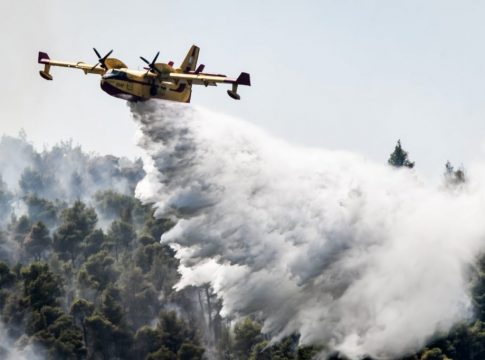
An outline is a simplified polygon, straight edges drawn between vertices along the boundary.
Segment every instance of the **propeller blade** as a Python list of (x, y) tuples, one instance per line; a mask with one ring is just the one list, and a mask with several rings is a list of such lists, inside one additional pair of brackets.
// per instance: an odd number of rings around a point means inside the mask
[(113, 51), (113, 50), (109, 51), (103, 58), (105, 60), (110, 56)]
[(148, 66), (148, 70), (146, 74), (146, 75), (151, 71), (161, 74), (161, 72), (155, 65), (156, 62), (160, 53), (158, 51), (152, 62), (150, 62), (145, 58), (141, 56), (140, 57), (141, 60), (145, 62)]
[(158, 57), (160, 53), (161, 52), (157, 52), (156, 56), (155, 57), (152, 62), (152, 66), (153, 65), (155, 64)]
[(95, 69), (99, 64), (98, 62), (97, 64), (92, 67), (91, 70), (91, 71)]
[(151, 64), (148, 60), (141, 56), (140, 55), (140, 59), (146, 63), (146, 64), (151, 65)]
[(93, 47), (93, 49), (96, 54), (99, 60), (101, 57), (101, 56), (97, 50), (95, 50), (97, 49)]

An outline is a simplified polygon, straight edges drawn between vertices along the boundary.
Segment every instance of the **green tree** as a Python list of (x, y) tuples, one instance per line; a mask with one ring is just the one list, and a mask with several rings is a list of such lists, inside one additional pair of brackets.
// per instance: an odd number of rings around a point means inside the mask
[(70, 196), (77, 199), (81, 198), (86, 192), (86, 188), (84, 183), (83, 178), (77, 171), (74, 171), (71, 175), (69, 186), (70, 192)]
[[(175, 252), (168, 246), (156, 242), (139, 246), (135, 253), (135, 265), (140, 268), (144, 274), (147, 274), (147, 278), (157, 291), (163, 291), (167, 295), (173, 291), (173, 287), (179, 278), (178, 267), (179, 263), (175, 256)], [(144, 236), (140, 239), (153, 239), (152, 237)]]
[(177, 354), (183, 343), (188, 342), (197, 344), (196, 332), (194, 328), (187, 325), (183, 320), (179, 319), (174, 311), (164, 311), (162, 310), (159, 316), (158, 330), (163, 333), (162, 339), (164, 346), (174, 353)]
[(14, 239), (18, 244), (22, 244), (25, 238), (31, 229), (31, 221), (29, 217), (24, 215), (23, 214), (13, 225), (13, 235)]
[(119, 276), (119, 272), (114, 269), (114, 259), (108, 255), (106, 251), (102, 251), (89, 257), (82, 266), (79, 273), (78, 278), (79, 283), (82, 287), (94, 289), (99, 291), (105, 289), (110, 284), (115, 282)]
[(192, 343), (187, 343), (187, 342), (182, 344), (177, 354), (178, 356), (178, 360), (202, 360), (205, 350), (201, 347)]
[(264, 340), (261, 331), (261, 325), (254, 321), (249, 318), (247, 318), (235, 324), (234, 331), (234, 347), (235, 353), (238, 359), (248, 359), (250, 356), (254, 346)]
[(310, 360), (314, 359), (318, 352), (317, 348), (313, 346), (302, 346), (298, 348), (297, 353), (297, 360)]
[(85, 258), (87, 258), (92, 255), (98, 253), (103, 247), (105, 245), (106, 239), (104, 232), (100, 229), (96, 229), (85, 237), (82, 246), (83, 251)]
[(44, 306), (58, 306), (58, 299), (62, 293), (61, 287), (62, 281), (59, 277), (50, 271), (48, 265), (43, 263), (33, 263), (27, 268), (22, 269), (21, 273), (24, 285), (23, 292), (24, 298), (32, 309), (39, 310)]
[(36, 194), (32, 194), (25, 197), (24, 200), (28, 208), (28, 214), (30, 218), (34, 222), (41, 221), (49, 227), (53, 227), (57, 224), (59, 207), (63, 205), (59, 204), (56, 204), (46, 199), (38, 197)]
[[(40, 312), (38, 324), (40, 328), (32, 337), (33, 343), (41, 345), (41, 347), (47, 349), (48, 359), (84, 359), (86, 354), (86, 350), (84, 346), (80, 329), (73, 325), (71, 317), (65, 314), (59, 309), (50, 309), (50, 307), (44, 307)], [(50, 317), (44, 315), (45, 311), (53, 313)]]
[(110, 285), (103, 291), (101, 299), (102, 300), (101, 309), (103, 316), (113, 324), (119, 327), (125, 327), (124, 319), (125, 315), (121, 302), (121, 293), (119, 288)]
[(146, 325), (139, 328), (135, 335), (134, 340), (134, 352), (139, 355), (139, 359), (144, 359), (149, 353), (156, 352), (163, 345), (163, 341), (162, 334), (159, 329), (153, 329)]
[(132, 354), (133, 338), (130, 333), (114, 325), (100, 314), (96, 313), (85, 319), (86, 326), (88, 349), (88, 358), (99, 359), (113, 359), (117, 358), (124, 359), (133, 359)]
[(15, 283), (16, 277), (14, 273), (13, 273), (5, 262), (0, 261), (0, 289), (2, 288), (6, 288), (10, 287)]
[(136, 201), (133, 197), (116, 192), (111, 190), (101, 192), (97, 192), (94, 197), (96, 203), (96, 207), (100, 212), (103, 217), (107, 219), (113, 219), (122, 217), (122, 215), (126, 213), (127, 210), (131, 212), (131, 211), (135, 206), (135, 201)]
[(157, 242), (160, 241), (161, 237), (165, 232), (169, 230), (174, 226), (174, 222), (172, 220), (164, 218), (160, 219), (154, 217), (154, 209), (151, 209), (148, 215), (144, 225), (143, 233), (151, 235)]
[(465, 172), (463, 168), (462, 167), (456, 170), (454, 168), (451, 163), (448, 160), (445, 166), (445, 171), (444, 175), (445, 183), (448, 186), (456, 186), (462, 184), (466, 182)]
[(13, 194), (9, 191), (7, 185), (0, 176), (0, 217), (5, 218), (10, 214), (12, 205), (14, 198)]
[(398, 140), (394, 150), (391, 154), (388, 160), (388, 164), (394, 167), (402, 167), (413, 168), (415, 164), (415, 163), (410, 161), (408, 158), (408, 153), (402, 148), (400, 140)]
[(61, 257), (71, 259), (73, 263), (78, 254), (81, 252), (82, 242), (94, 229), (97, 222), (97, 216), (93, 208), (87, 208), (85, 204), (80, 201), (76, 201), (73, 206), (64, 210), (61, 216), (62, 220), (62, 223), (54, 235), (53, 244), (55, 250), (59, 253)]
[(115, 252), (116, 259), (118, 259), (118, 256), (120, 249), (125, 249), (129, 248), (136, 236), (133, 225), (125, 221), (120, 220), (116, 220), (112, 222), (108, 234), (109, 242), (113, 245)]
[[(251, 355), (249, 360), (295, 360), (306, 359), (310, 360), (317, 354), (314, 351), (310, 357), (309, 353), (303, 354), (305, 353), (299, 351), (297, 345), (298, 345), (299, 337), (297, 336), (289, 336), (282, 339), (281, 341), (270, 346), (268, 341), (264, 340), (256, 344), (252, 348)], [(306, 357), (302, 357), (305, 355)]]
[(131, 267), (122, 276), (120, 280), (121, 286), (121, 298), (127, 311), (128, 320), (131, 326), (136, 329), (146, 324), (149, 324), (152, 319), (155, 318), (160, 309), (160, 302), (158, 298), (159, 295), (151, 284), (147, 280), (140, 269), (137, 267)]
[(26, 332), (28, 335), (32, 335), (46, 329), (50, 326), (60, 317), (65, 314), (64, 313), (61, 308), (55, 305), (54, 306), (46, 305), (39, 309), (30, 312), (30, 316), (27, 320)]
[(481, 321), (485, 321), (485, 255), (481, 255), (477, 261), (476, 266), (476, 272), (472, 288), (472, 292), (477, 318)]
[(78, 327), (82, 329), (83, 335), (83, 342), (85, 343), (85, 347), (87, 347), (86, 338), (86, 328), (85, 319), (93, 314), (94, 310), (94, 305), (90, 302), (84, 299), (78, 299), (71, 304), (70, 313), (73, 319), (73, 323)]
[(441, 349), (437, 348), (432, 348), (434, 349), (429, 349), (425, 350), (421, 357), (420, 356), (420, 360), (447, 360), (448, 358), (442, 353)]
[(38, 343), (48, 349), (49, 358), (58, 359), (79, 359), (83, 358), (85, 351), (80, 329), (75, 326), (72, 321), (72, 317), (66, 315), (60, 307), (58, 299), (62, 295), (60, 279), (50, 271), (46, 264), (39, 263), (35, 263), (26, 268), (22, 269), (22, 275), (24, 287), (23, 294), (23, 298), (20, 304), (23, 304), (29, 308), (28, 316), (26, 324), (26, 334), (31, 335), (34, 343)]
[(31, 195), (35, 194), (43, 196), (48, 194), (50, 189), (57, 187), (57, 182), (53, 174), (46, 174), (31, 168), (26, 168), (23, 172), (19, 181), (19, 185), (21, 190), (24, 195)]
[(146, 360), (177, 360), (177, 355), (173, 352), (164, 346), (163, 346), (158, 349), (158, 350), (147, 355)]
[(269, 343), (267, 340), (266, 340), (254, 345), (252, 348), (251, 354), (249, 358), (249, 360), (273, 360), (274, 358), (273, 352), (271, 347), (268, 347)]
[(9, 237), (9, 234), (4, 231), (0, 228), (0, 261), (3, 261), (8, 262), (12, 260), (14, 252), (15, 252), (14, 248), (15, 248), (17, 244), (12, 244)]
[(2, 311), (8, 298), (11, 293), (11, 287), (15, 284), (16, 280), (16, 276), (10, 269), (6, 263), (0, 261), (0, 311)]
[(48, 251), (51, 246), (52, 241), (49, 235), (49, 231), (43, 223), (39, 221), (32, 227), (28, 235), (24, 238), (23, 246), (27, 254), (33, 257), (37, 261), (41, 260), (42, 255)]

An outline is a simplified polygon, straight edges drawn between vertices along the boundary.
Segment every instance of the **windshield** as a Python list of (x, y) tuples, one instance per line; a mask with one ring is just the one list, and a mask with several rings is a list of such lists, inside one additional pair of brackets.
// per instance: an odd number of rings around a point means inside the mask
[(127, 79), (127, 75), (125, 72), (118, 70), (114, 69), (110, 69), (104, 74), (103, 78), (106, 79), (112, 79), (125, 80)]

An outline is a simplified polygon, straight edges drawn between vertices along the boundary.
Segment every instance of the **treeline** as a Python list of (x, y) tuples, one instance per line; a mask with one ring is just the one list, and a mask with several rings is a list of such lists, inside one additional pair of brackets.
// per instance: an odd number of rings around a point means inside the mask
[[(411, 169), (415, 167), (415, 162), (409, 160), (408, 152), (403, 149), (400, 140), (398, 140), (393, 152), (389, 155), (388, 164), (395, 168), (407, 168)], [(462, 167), (455, 169), (451, 162), (447, 161), (444, 165), (445, 169), (444, 174), (444, 179), (445, 185), (449, 187), (456, 186), (462, 184), (466, 182), (466, 177), (464, 168)]]

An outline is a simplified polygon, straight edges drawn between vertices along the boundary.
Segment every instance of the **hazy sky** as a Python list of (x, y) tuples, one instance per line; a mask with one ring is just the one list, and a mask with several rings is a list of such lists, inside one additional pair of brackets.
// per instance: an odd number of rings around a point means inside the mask
[(191, 103), (246, 119), (257, 124), (274, 135), (299, 144), (360, 152), (375, 161), (385, 162), (398, 137), (416, 162), (418, 170), (432, 176), (441, 174), (446, 159), (466, 166), (485, 157), (485, 24), (485, 1), (412, 0), (265, 1), (259, 0), (234, 1), (222, 0), (190, 1), (87, 1), (75, 2), (63, 0), (26, 1), (0, 0), (0, 42), (3, 48), (0, 64), (4, 73), (0, 95), (0, 133), (17, 134), (22, 127), (37, 146), (50, 145), (71, 138), (88, 150), (132, 157), (138, 153), (134, 140), (135, 127), (125, 102), (102, 93), (97, 75), (84, 75), (81, 70), (53, 69), (54, 82), (47, 82), (38, 76), (37, 51), (44, 50), (53, 58), (62, 60), (96, 62), (92, 46), (104, 53), (114, 48), (114, 55), (133, 68), (142, 67), (139, 55), (150, 58), (160, 49), (160, 60), (180, 63), (191, 44), (201, 46), (200, 62), (206, 64), (206, 70), (236, 76), (242, 71), (251, 72), (253, 87), (240, 89), (242, 100), (238, 103), (227, 96), (225, 87), (195, 88)]

